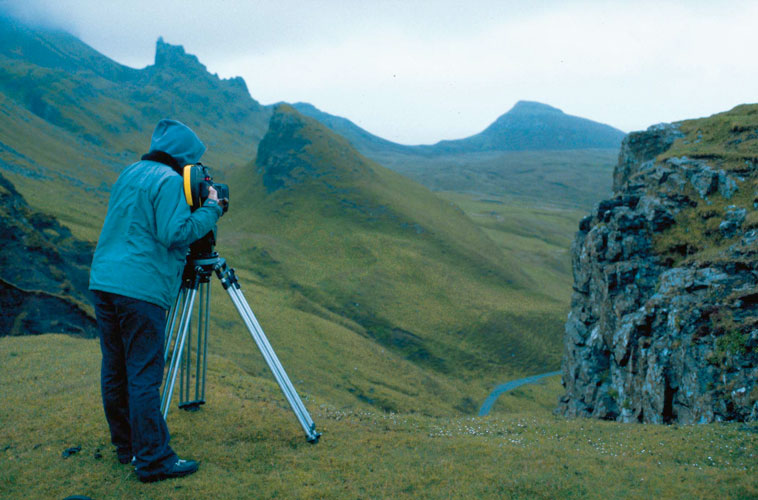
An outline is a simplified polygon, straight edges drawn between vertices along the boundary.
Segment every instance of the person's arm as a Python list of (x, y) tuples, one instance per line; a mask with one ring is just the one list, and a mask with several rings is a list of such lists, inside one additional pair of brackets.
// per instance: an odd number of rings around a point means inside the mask
[(211, 194), (201, 207), (192, 212), (185, 201), (182, 177), (171, 175), (158, 188), (154, 202), (156, 226), (156, 235), (159, 241), (168, 248), (177, 247), (185, 247), (207, 234), (212, 229), (223, 212), (222, 208), (218, 202), (215, 190), (211, 189)]

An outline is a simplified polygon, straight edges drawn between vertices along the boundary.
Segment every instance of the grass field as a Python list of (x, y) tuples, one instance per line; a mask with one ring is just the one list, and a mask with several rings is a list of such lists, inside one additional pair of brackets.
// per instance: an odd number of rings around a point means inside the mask
[(579, 220), (586, 214), (585, 210), (554, 206), (549, 203), (528, 202), (512, 196), (493, 196), (446, 192), (438, 192), (439, 196), (456, 204), (508, 255), (531, 280), (535, 288), (565, 305), (567, 315), (573, 277), (571, 268), (570, 247), (578, 227)]
[[(173, 446), (181, 455), (201, 460), (200, 471), (191, 477), (147, 485), (140, 483), (128, 466), (118, 464), (109, 439), (99, 399), (99, 350), (96, 341), (56, 335), (0, 338), (0, 384), (4, 389), (0, 418), (0, 498), (60, 498), (77, 493), (100, 499), (113, 498), (544, 498), (685, 498), (746, 499), (758, 497), (758, 424), (714, 424), (689, 427), (621, 424), (586, 420), (565, 420), (550, 413), (560, 389), (556, 378), (503, 395), (491, 417), (433, 417), (416, 414), (385, 413), (366, 408), (345, 408), (302, 390), (306, 404), (323, 436), (319, 445), (306, 444), (302, 432), (270, 377), (251, 376), (233, 362), (214, 355), (209, 364), (208, 404), (195, 414), (172, 408), (168, 418)], [(79, 445), (82, 451), (63, 459), (63, 450)]]
[(405, 175), (435, 191), (449, 191), (510, 198), (531, 205), (589, 210), (595, 203), (611, 195), (612, 173), (618, 154), (617, 150), (598, 149), (592, 150), (549, 151), (516, 151), (450, 154), (429, 157), (401, 154), (389, 152), (372, 154), (372, 158), (382, 164)]

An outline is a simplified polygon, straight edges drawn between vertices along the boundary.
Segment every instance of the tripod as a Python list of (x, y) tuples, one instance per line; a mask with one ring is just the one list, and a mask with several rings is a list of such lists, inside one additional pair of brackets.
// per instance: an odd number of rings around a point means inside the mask
[[(314, 423), (302, 402), (243, 295), (234, 271), (211, 247), (199, 255), (192, 247), (183, 275), (181, 288), (169, 313), (165, 337), (164, 364), (169, 358), (169, 347), (173, 344), (168, 371), (166, 375), (161, 402), (161, 412), (166, 419), (178, 375), (180, 388), (179, 407), (186, 410), (195, 410), (205, 403), (205, 387), (207, 367), (207, 348), (210, 308), (210, 284), (212, 273), (216, 274), (249, 331), (302, 427), (308, 442), (316, 444), (321, 434), (316, 432)], [(192, 336), (191, 317), (199, 293), (198, 308), (197, 339), (194, 368), (194, 396), (191, 400), (191, 384), (192, 367), (191, 354)]]

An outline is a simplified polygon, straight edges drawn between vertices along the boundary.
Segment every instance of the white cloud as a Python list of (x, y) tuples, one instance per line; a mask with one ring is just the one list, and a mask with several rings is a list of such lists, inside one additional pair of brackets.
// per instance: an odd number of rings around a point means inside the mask
[(706, 115), (756, 100), (757, 65), (753, 63), (758, 31), (753, 27), (758, 15), (758, 3), (746, 1), (568, 1), (564, 2), (472, 1), (305, 2), (292, 0), (273, 2), (170, 0), (152, 3), (142, 1), (29, 0), (12, 3), (30, 17), (47, 18), (77, 32), (86, 42), (122, 63), (140, 67), (152, 62), (155, 41), (159, 35), (197, 55), (209, 70), (225, 77), (243, 75), (254, 98), (266, 104), (282, 100), (310, 102), (330, 113), (346, 116), (377, 135), (401, 142), (416, 143), (468, 136), (481, 130), (520, 99), (539, 100), (573, 114), (608, 123), (625, 130), (645, 128), (650, 124)]

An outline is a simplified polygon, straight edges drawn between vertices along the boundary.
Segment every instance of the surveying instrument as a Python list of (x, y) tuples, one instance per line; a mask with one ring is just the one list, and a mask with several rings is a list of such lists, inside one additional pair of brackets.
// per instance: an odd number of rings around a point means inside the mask
[[(244, 296), (234, 271), (214, 250), (216, 235), (216, 226), (207, 235), (191, 245), (184, 270), (180, 290), (169, 312), (165, 333), (164, 364), (170, 360), (164, 383), (161, 401), (161, 413), (166, 420), (176, 383), (179, 378), (179, 408), (190, 411), (196, 410), (205, 403), (205, 389), (207, 366), (207, 351), (210, 313), (210, 292), (211, 276), (215, 274), (228, 294), (304, 431), (308, 442), (316, 444), (321, 434), (316, 431), (314, 423), (281, 364)], [(205, 166), (199, 164), (184, 167), (185, 195), (192, 210), (199, 207), (208, 196), (207, 186), (213, 186), (219, 192), (219, 198), (227, 199), (226, 211), (228, 204), (228, 186), (221, 184), (214, 184)], [(196, 343), (194, 353), (194, 364), (192, 357), (192, 315), (197, 304)], [(194, 396), (191, 387), (194, 378)]]

